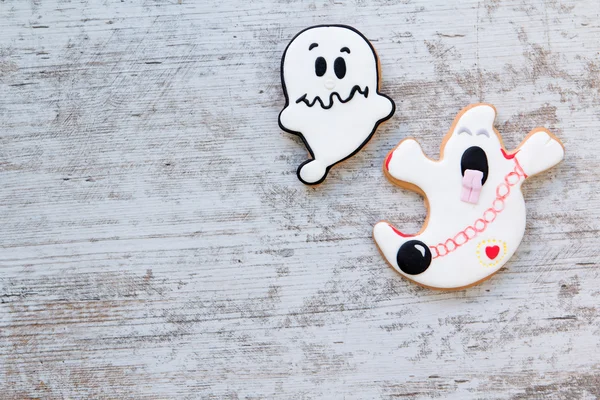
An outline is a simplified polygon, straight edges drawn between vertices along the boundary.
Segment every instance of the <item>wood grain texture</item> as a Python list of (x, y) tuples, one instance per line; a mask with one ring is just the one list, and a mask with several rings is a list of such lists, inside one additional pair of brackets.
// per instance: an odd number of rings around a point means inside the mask
[[(317, 2), (226, 1), (54, 2), (0, 1), (0, 391), (2, 399), (600, 399), (600, 138), (600, 2), (593, 0), (465, 0), (456, 5), (444, 0)], [(565, 162), (525, 184), (528, 219), (524, 242), (510, 262), (492, 279), (470, 289), (452, 293), (431, 291), (408, 283), (385, 264), (370, 236), (373, 224), (383, 218), (416, 233), (426, 214), (421, 197), (390, 185), (380, 170), (385, 153), (409, 134), (418, 138), (427, 154), (436, 158), (442, 136), (462, 106), (479, 101), (493, 103), (499, 111), (497, 126), (511, 149), (535, 126), (546, 126), (566, 143)], [(396, 100), (397, 113), (358, 155), (333, 170), (324, 184), (315, 188), (302, 186), (294, 172), (307, 155), (298, 138), (280, 131), (276, 118), (284, 102), (279, 75), (279, 59), (290, 38), (301, 29), (318, 23), (345, 23), (357, 27), (374, 43), (382, 63), (382, 91)]]

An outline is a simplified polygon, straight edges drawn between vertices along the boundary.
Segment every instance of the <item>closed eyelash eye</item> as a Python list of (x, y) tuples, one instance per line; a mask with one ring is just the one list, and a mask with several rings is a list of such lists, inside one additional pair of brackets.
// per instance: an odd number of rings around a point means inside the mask
[(482, 129), (477, 132), (477, 135), (484, 135), (489, 138), (490, 136), (488, 131), (484, 129)]
[(467, 128), (465, 127), (461, 128), (460, 128), (457, 134), (459, 135), (463, 133), (467, 133), (467, 134), (472, 136), (472, 132)]

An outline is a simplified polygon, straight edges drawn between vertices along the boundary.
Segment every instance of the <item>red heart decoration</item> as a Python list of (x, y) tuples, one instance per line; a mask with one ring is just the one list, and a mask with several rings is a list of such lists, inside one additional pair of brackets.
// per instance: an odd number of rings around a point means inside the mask
[(500, 249), (498, 245), (493, 245), (495, 246), (488, 246), (485, 248), (485, 252), (488, 258), (492, 260), (496, 258), (498, 255), (500, 251)]

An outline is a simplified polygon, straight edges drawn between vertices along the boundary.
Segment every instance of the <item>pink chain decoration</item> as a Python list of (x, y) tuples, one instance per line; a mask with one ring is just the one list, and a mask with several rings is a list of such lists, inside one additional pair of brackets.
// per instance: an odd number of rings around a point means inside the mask
[(459, 232), (453, 237), (446, 240), (446, 241), (430, 247), (432, 254), (432, 259), (445, 256), (476, 237), (480, 233), (484, 232), (487, 228), (505, 208), (505, 200), (509, 195), (512, 187), (516, 185), (523, 179), (528, 178), (516, 158), (514, 158), (515, 164), (514, 170), (507, 174), (504, 179), (504, 182), (500, 183), (496, 189), (496, 197), (492, 203), (491, 207), (484, 211), (482, 218), (477, 219), (473, 224), (468, 226), (463, 230)]

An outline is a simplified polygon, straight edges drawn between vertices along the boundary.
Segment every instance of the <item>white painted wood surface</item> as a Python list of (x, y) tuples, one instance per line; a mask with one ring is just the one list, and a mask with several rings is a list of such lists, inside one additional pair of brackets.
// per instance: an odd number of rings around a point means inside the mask
[[(4, 1), (0, 3), (0, 386), (2, 399), (429, 399), (595, 399), (600, 397), (600, 171), (600, 1), (544, 0), (421, 1), (282, 2), (258, 1)], [(385, 264), (370, 236), (373, 223), (385, 218), (410, 231), (417, 231), (426, 215), (422, 198), (388, 183), (379, 168), (387, 151), (408, 134), (418, 137), (428, 155), (437, 156), (440, 141), (459, 108), (476, 101), (492, 102), (499, 110), (498, 127), (508, 147), (515, 147), (531, 128), (542, 124), (564, 140), (567, 151), (564, 163), (525, 184), (528, 218), (525, 240), (508, 265), (483, 285), (455, 293), (429, 291), (408, 283)], [(276, 118), (284, 102), (279, 77), (279, 60), (288, 40), (302, 28), (319, 23), (345, 23), (355, 26), (374, 42), (382, 63), (383, 91), (396, 100), (397, 113), (358, 155), (333, 170), (324, 184), (316, 188), (302, 186), (294, 172), (307, 155), (298, 139), (279, 130)]]

